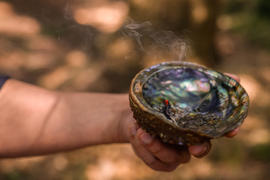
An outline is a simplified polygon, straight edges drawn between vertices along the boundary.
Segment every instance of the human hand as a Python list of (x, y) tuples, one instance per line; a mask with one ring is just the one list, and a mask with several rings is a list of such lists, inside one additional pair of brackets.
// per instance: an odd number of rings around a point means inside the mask
[[(137, 156), (140, 158), (151, 168), (158, 171), (164, 171), (169, 172), (174, 170), (181, 164), (189, 162), (192, 155), (193, 156), (199, 158), (206, 156), (209, 152), (211, 148), (211, 144), (209, 140), (201, 144), (191, 146), (180, 149), (173, 148), (163, 143), (158, 139), (153, 137), (138, 126), (135, 120), (130, 116), (127, 122), (126, 134), (129, 142), (130, 142)], [(238, 127), (224, 136), (229, 137), (234, 137), (238, 132), (240, 128)], [(226, 74), (239, 82), (241, 80), (237, 76), (230, 74)]]
[(170, 147), (166, 145), (156, 138), (154, 138), (137, 125), (134, 119), (130, 121), (130, 122), (128, 130), (129, 130), (129, 135), (128, 139), (132, 146), (134, 151), (139, 158), (141, 159), (151, 168), (158, 171), (164, 171), (169, 172), (174, 170), (181, 164), (183, 164), (189, 162), (191, 156), (188, 150), (186, 147), (182, 149), (181, 150)]

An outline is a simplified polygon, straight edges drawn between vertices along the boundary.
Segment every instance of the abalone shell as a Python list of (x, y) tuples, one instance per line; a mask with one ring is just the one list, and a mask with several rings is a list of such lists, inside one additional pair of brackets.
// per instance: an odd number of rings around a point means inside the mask
[(172, 61), (159, 64), (143, 70), (136, 75), (131, 84), (130, 93), (130, 102), (134, 117), (142, 128), (154, 136), (158, 136), (163, 142), (174, 144), (196, 144), (214, 138), (220, 137), (239, 126), (247, 116), (249, 100), (248, 96), (245, 90), (237, 81), (226, 75), (206, 68), (196, 64), (184, 62), (176, 62)]

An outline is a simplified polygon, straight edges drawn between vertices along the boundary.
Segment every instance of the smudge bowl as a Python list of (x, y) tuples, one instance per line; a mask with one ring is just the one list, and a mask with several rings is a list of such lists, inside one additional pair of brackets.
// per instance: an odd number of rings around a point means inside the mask
[(144, 69), (137, 74), (132, 81), (129, 94), (130, 105), (135, 119), (141, 127), (153, 136), (160, 138), (163, 142), (176, 145), (192, 145), (204, 142), (214, 138), (218, 138), (223, 136), (227, 133), (241, 125), (248, 114), (249, 98), (245, 90), (237, 81), (226, 75), (221, 73), (193, 63), (174, 61), (170, 62), (166, 62)]

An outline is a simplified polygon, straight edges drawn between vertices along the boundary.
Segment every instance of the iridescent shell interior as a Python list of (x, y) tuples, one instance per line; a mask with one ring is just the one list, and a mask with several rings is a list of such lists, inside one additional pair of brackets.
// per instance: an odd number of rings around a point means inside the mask
[(140, 72), (135, 79), (134, 87), (134, 91), (138, 99), (150, 112), (155, 114), (171, 125), (180, 129), (190, 131), (213, 138), (221, 136), (240, 125), (247, 115), (248, 107), (248, 95), (238, 82), (231, 78), (223, 74), (192, 63), (180, 62), (169, 62), (150, 67)]

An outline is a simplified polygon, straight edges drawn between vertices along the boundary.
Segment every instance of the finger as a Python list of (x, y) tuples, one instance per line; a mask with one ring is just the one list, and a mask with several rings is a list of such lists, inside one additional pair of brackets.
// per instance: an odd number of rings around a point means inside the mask
[(157, 158), (162, 162), (169, 164), (174, 164), (187, 163), (190, 159), (190, 155), (187, 149), (185, 149), (177, 151), (177, 150), (167, 146), (166, 145), (162, 143), (157, 139), (152, 138), (150, 135), (141, 129), (139, 129), (138, 132), (141, 142), (143, 143), (146, 149), (150, 152)]
[(143, 160), (144, 163), (154, 170), (159, 171), (170, 172), (176, 169), (179, 166), (176, 164), (166, 164), (161, 162), (157, 159), (148, 151), (147, 150), (137, 146), (133, 144), (132, 145), (133, 149), (135, 153), (139, 158)]
[(167, 172), (172, 171), (177, 168), (178, 165), (176, 164), (166, 164), (160, 161), (159, 159), (155, 158), (153, 154), (147, 150), (141, 142), (139, 137), (139, 133), (137, 133), (136, 136), (135, 136), (130, 140), (133, 148), (138, 157), (139, 157), (150, 167), (155, 170), (160, 171), (165, 171)]
[(225, 74), (234, 79), (240, 83), (240, 77), (234, 74), (226, 73)]
[(225, 135), (226, 137), (231, 138), (235, 136), (236, 136), (240, 129), (240, 127), (237, 127), (237, 128), (231, 131)]
[(210, 141), (207, 141), (202, 144), (198, 145), (193, 145), (189, 147), (189, 151), (191, 155), (192, 154), (194, 157), (201, 158), (205, 156), (209, 153), (211, 148), (211, 144)]

